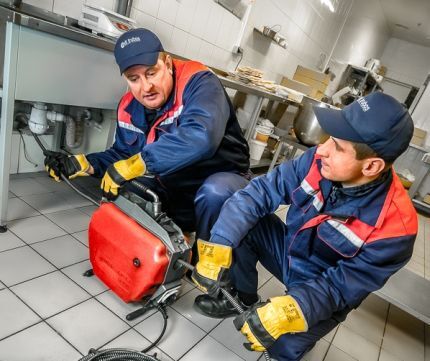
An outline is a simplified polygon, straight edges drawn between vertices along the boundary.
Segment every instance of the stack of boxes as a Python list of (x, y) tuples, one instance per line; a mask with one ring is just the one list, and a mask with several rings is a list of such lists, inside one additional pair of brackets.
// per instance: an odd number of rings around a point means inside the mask
[(423, 146), (427, 133), (425, 130), (418, 128), (415, 127), (414, 130), (413, 136), (411, 140), (411, 143), (419, 146)]
[(299, 91), (306, 95), (318, 100), (321, 100), (328, 85), (330, 81), (330, 75), (325, 73), (312, 70), (299, 65), (297, 68), (292, 80), (286, 77), (282, 77), (281, 85), (285, 86), (285, 87)]
[(330, 75), (325, 73), (316, 71), (298, 65), (295, 73), (292, 79), (306, 84), (311, 87), (311, 91), (309, 95), (311, 97), (318, 100), (321, 100), (328, 85), (330, 81)]

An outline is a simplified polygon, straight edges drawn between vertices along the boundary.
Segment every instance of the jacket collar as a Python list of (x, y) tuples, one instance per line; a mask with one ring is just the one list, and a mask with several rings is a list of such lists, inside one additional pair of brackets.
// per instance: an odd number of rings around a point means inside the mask
[(390, 169), (377, 179), (369, 183), (355, 187), (345, 188), (341, 187), (338, 183), (331, 182), (331, 188), (324, 198), (325, 200), (325, 208), (321, 211), (323, 213), (342, 218), (355, 217), (372, 226), (375, 226), (385, 201), (387, 195), (393, 180), (392, 170)]

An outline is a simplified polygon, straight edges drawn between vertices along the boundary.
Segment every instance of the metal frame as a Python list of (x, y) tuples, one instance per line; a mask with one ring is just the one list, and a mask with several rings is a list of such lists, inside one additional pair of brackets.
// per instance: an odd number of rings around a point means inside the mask
[(0, 126), (0, 222), (1, 232), (6, 232), (7, 210), (9, 183), (9, 175), (11, 151), (11, 146), (13, 123), (12, 119), (14, 110), (15, 94), (17, 69), (17, 65), (19, 32), (19, 26), (10, 22), (6, 22), (6, 31), (4, 59), (3, 80), (3, 91), (1, 115)]

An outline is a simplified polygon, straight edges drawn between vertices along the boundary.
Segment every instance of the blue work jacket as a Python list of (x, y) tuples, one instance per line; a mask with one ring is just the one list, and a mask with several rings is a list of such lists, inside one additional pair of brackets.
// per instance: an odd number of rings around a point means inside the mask
[(210, 175), (219, 172), (247, 173), (249, 166), (249, 147), (243, 136), (230, 100), (216, 75), (198, 62), (174, 60), (174, 89), (166, 104), (156, 112), (155, 120), (147, 120), (147, 112), (142, 104), (135, 99), (130, 92), (126, 93), (119, 104), (115, 141), (112, 147), (105, 151), (86, 155), (95, 170), (95, 176), (102, 177), (109, 165), (119, 160), (128, 158), (140, 152), (146, 164), (148, 172), (167, 180), (172, 179), (176, 182), (200, 183)]
[(329, 318), (333, 313), (358, 306), (368, 294), (382, 287), (390, 276), (402, 267), (411, 257), (417, 232), (417, 215), (411, 201), (394, 171), (390, 170), (382, 178), (364, 186), (343, 189), (321, 175), (321, 162), (314, 147), (300, 157), (282, 164), (266, 175), (253, 179), (247, 187), (237, 192), (224, 204), (220, 216), (211, 231), (211, 242), (237, 247), (247, 234), (257, 223), (260, 218), (275, 211), (281, 205), (290, 203), (285, 226), (285, 239), (278, 241), (286, 243), (283, 259), (285, 264), (283, 278), (289, 294), (295, 298), (302, 308), (309, 327)]

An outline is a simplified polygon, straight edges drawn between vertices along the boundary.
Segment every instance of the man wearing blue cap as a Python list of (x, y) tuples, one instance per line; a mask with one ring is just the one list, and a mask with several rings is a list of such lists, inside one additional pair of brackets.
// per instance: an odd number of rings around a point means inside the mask
[(249, 152), (247, 143), (243, 137), (231, 103), (218, 78), (203, 64), (193, 61), (182, 61), (174, 59), (164, 52), (161, 42), (155, 34), (146, 29), (135, 29), (125, 33), (117, 40), (114, 53), (117, 64), (127, 83), (129, 90), (122, 98), (118, 107), (118, 118), (114, 145), (106, 151), (87, 155), (63, 156), (54, 155), (47, 158), (44, 163), (50, 175), (58, 180), (61, 172), (70, 178), (89, 174), (102, 178), (101, 188), (108, 198), (116, 198), (120, 187), (128, 181), (135, 178), (158, 193), (167, 212), (184, 231), (197, 230), (197, 235), (206, 239), (224, 201), (233, 193), (248, 184)]
[[(198, 286), (210, 294), (196, 297), (195, 304), (204, 314), (213, 317), (225, 317), (237, 313), (219, 291), (220, 284), (227, 285), (230, 279), (237, 299), (247, 311), (234, 319), (235, 326), (248, 338), (248, 349), (259, 351), (267, 350), (274, 359), (286, 361), (298, 360), (339, 323), (372, 292), (382, 287), (390, 276), (406, 264), (411, 257), (417, 230), (417, 215), (409, 198), (391, 165), (407, 148), (413, 133), (413, 122), (407, 110), (393, 98), (382, 93), (374, 93), (356, 100), (342, 110), (323, 108), (314, 108), (319, 124), (331, 136), (326, 142), (305, 152), (301, 157), (284, 163), (266, 175), (253, 179), (247, 187), (237, 192), (224, 204), (219, 217), (211, 231), (210, 241), (199, 244), (199, 259), (192, 276)], [(258, 302), (256, 265), (258, 261), (287, 287), (286, 294), (271, 298), (265, 302)], [(285, 224), (272, 213), (282, 204), (290, 204)]]

